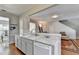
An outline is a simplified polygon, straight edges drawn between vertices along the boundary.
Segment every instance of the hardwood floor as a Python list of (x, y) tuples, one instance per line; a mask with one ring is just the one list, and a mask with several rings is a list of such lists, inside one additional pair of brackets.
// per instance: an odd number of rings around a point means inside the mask
[[(64, 55), (79, 55), (79, 48), (77, 51), (74, 45), (68, 40), (69, 41), (63, 41), (63, 43), (61, 45), (61, 54)], [(76, 40), (75, 41), (79, 46), (79, 39), (78, 39)]]
[[(76, 49), (73, 44), (72, 44), (70, 40), (68, 41), (63, 42), (65, 47), (66, 44), (66, 48), (63, 47), (63, 43), (61, 49), (61, 54), (64, 55), (79, 55), (79, 50), (76, 50)], [(24, 55), (20, 50), (15, 47), (15, 44), (10, 44), (9, 47), (9, 51), (10, 49), (9, 55)], [(76, 40), (76, 42), (79, 46), (79, 40)]]
[(24, 55), (24, 53), (23, 53), (18, 49), (15, 47), (15, 44), (10, 44), (10, 45), (6, 47), (2, 46), (0, 48), (0, 55)]
[(10, 49), (9, 54), (10, 55), (24, 55), (24, 53), (22, 53), (19, 49), (15, 47), (15, 44), (10, 44), (9, 47), (9, 51)]
[[(24, 53), (23, 53), (18, 49), (15, 47), (15, 44), (10, 44), (9, 46), (5, 46), (0, 44), (0, 55), (24, 55)], [(64, 55), (79, 55), (79, 50), (75, 50), (75, 48), (73, 44), (69, 41), (66, 41), (61, 43), (65, 43), (60, 46), (62, 46), (61, 49), (61, 54)], [(76, 41), (79, 46), (79, 40), (76, 40)], [(66, 46), (66, 47), (63, 46), (67, 45)]]
[[(76, 52), (74, 45), (70, 42), (72, 41), (66, 41), (65, 40), (64, 45), (68, 45), (65, 47), (67, 48), (61, 47), (61, 54), (64, 55), (79, 55), (79, 50), (77, 51)], [(11, 55), (24, 55), (20, 50), (15, 47), (15, 44), (10, 44), (9, 46), (9, 50), (8, 54)], [(79, 40), (76, 40), (76, 41), (79, 46)], [(62, 45), (63, 47), (63, 44)]]

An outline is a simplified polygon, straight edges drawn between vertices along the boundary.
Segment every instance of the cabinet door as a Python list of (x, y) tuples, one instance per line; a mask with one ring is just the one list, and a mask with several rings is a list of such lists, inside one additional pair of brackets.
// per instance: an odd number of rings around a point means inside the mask
[(15, 36), (15, 46), (18, 47), (18, 36)]
[(34, 42), (34, 55), (52, 55), (52, 47), (48, 45), (37, 42)]
[(31, 40), (25, 38), (25, 39), (22, 40), (22, 50), (25, 54), (30, 55), (34, 54), (32, 52), (32, 45), (33, 45)]
[(33, 53), (33, 42), (32, 41), (28, 39), (27, 41), (26, 39), (27, 44), (25, 45), (28, 47), (25, 47), (25, 53), (28, 55), (32, 55)]
[(27, 39), (22, 38), (22, 50), (21, 51), (26, 54), (25, 51), (25, 47), (27, 47), (26, 43), (28, 43), (24, 41)]
[(21, 43), (22, 39), (23, 38), (19, 38), (18, 40), (18, 44), (17, 45), (19, 46), (17, 46), (21, 51), (22, 47), (22, 41)]

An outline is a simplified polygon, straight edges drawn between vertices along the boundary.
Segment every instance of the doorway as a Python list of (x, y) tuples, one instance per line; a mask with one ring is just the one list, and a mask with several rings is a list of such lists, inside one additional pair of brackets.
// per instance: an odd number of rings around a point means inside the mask
[(36, 24), (32, 22), (30, 22), (29, 25), (29, 31), (32, 33), (36, 33)]
[[(9, 47), (9, 18), (0, 16), (0, 52), (1, 52), (8, 47)], [(3, 50), (3, 48), (4, 48), (4, 49)]]

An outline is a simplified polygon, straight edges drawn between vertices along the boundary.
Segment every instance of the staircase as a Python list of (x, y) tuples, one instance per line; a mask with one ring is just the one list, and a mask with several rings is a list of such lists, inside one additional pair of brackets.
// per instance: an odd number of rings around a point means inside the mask
[(71, 28), (76, 30), (76, 37), (79, 38), (79, 25), (77, 24), (75, 23), (77, 22), (71, 22), (74, 20), (70, 21), (72, 20), (63, 20), (59, 21), (59, 22)]
[[(62, 48), (63, 52), (66, 52), (61, 54), (65, 54), (68, 55), (66, 54), (73, 55), (79, 55), (79, 40), (75, 40), (69, 39), (69, 41), (71, 41), (73, 47), (75, 47), (70, 49), (70, 47), (68, 48), (64, 48), (66, 47)], [(63, 20), (59, 21), (59, 22), (71, 28), (76, 30), (76, 34), (78, 38), (79, 36), (79, 25), (75, 24), (77, 23), (75, 22), (72, 20), (73, 21), (69, 20)]]
[[(75, 48), (70, 48), (70, 46), (68, 47), (62, 47), (62, 51), (61, 49), (62, 53), (62, 55), (79, 55), (79, 40), (75, 40), (70, 39), (68, 40), (72, 43), (72, 47), (74, 47)], [(63, 45), (62, 44), (62, 46), (63, 46)]]

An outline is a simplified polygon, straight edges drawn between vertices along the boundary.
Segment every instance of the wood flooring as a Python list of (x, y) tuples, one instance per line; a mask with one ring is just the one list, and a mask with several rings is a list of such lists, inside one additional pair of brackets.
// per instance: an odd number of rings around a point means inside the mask
[(5, 47), (6, 46), (1, 46), (0, 49), (0, 55), (24, 55), (24, 53), (23, 53), (18, 49), (15, 47), (15, 44), (10, 44), (9, 46)]
[(10, 55), (24, 55), (24, 53), (19, 50), (19, 49), (15, 47), (15, 44), (10, 44), (9, 47), (9, 51), (10, 49), (9, 54)]
[[(0, 55), (24, 55), (24, 53), (20, 51), (20, 50), (16, 48), (15, 44), (11, 44), (8, 46), (0, 45)], [(64, 55), (79, 55), (79, 50), (75, 51), (74, 49), (76, 48), (72, 45), (71, 47), (71, 45), (67, 46), (67, 48), (62, 47), (65, 45), (67, 45), (69, 44), (67, 43), (71, 41), (66, 41), (68, 42), (65, 42), (65, 43), (60, 46), (62, 46), (61, 49), (61, 54)], [(79, 45), (79, 40), (77, 40), (76, 41)], [(71, 48), (71, 49), (70, 50), (70, 48)]]
[[(64, 43), (64, 40), (62, 45), (61, 43), (61, 54), (64, 55), (79, 55), (79, 49), (77, 50), (75, 46), (70, 42), (70, 40), (66, 41)], [(79, 39), (78, 39), (76, 40), (75, 41), (79, 46)]]

